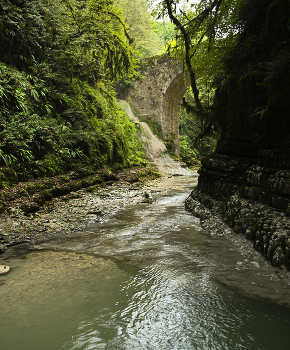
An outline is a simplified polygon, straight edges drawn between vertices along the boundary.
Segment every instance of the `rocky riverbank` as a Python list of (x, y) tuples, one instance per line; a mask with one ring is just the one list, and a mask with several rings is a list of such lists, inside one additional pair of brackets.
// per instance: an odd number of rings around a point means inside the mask
[(284, 212), (255, 201), (241, 197), (237, 194), (232, 195), (226, 201), (217, 200), (196, 188), (191, 194), (186, 201), (186, 208), (201, 219), (202, 226), (207, 229), (211, 229), (222, 230), (222, 227), (226, 224), (233, 229), (236, 233), (240, 233), (253, 242), (253, 247), (263, 255), (273, 266), (280, 267), (284, 265), (289, 269), (290, 263), (290, 218)]
[[(151, 168), (127, 169), (115, 174), (106, 170), (80, 180), (70, 179), (68, 175), (60, 178), (40, 179), (30, 183), (22, 183), (1, 192), (3, 198), (7, 198), (5, 203), (7, 208), (0, 216), (0, 252), (5, 252), (8, 247), (21, 243), (42, 241), (58, 234), (64, 234), (83, 229), (87, 225), (95, 222), (113, 214), (117, 210), (127, 205), (152, 200), (152, 193), (161, 192), (166, 189), (159, 189), (157, 185), (160, 174)], [(45, 201), (37, 201), (38, 198), (43, 198), (43, 192), (49, 195)], [(21, 192), (23, 196), (18, 195)]]
[[(10, 257), (28, 249), (39, 250), (63, 250), (62, 240), (67, 244), (77, 236), (86, 241), (92, 234), (90, 224), (98, 223), (97, 227), (114, 222), (117, 212), (128, 213), (125, 208), (134, 206), (139, 203), (152, 203), (155, 208), (155, 199), (176, 192), (186, 192), (197, 183), (197, 173), (189, 178), (174, 179), (165, 177), (135, 182), (131, 181), (138, 173), (138, 169), (131, 169), (118, 174), (119, 180), (105, 182), (100, 186), (83, 188), (65, 195), (54, 198), (35, 213), (25, 214), (18, 205), (12, 207), (0, 217), (1, 241), (1, 247), (3, 251), (11, 247), (7, 253), (1, 256), (1, 263), (10, 265)], [(194, 219), (197, 224), (198, 230), (207, 231), (204, 237), (208, 237), (207, 247), (211, 252), (213, 258), (219, 256), (216, 263), (211, 262), (210, 265), (215, 264), (218, 268), (212, 277), (219, 283), (228, 286), (242, 295), (270, 301), (289, 307), (290, 301), (288, 295), (290, 279), (289, 274), (286, 270), (271, 266), (253, 247), (250, 241), (246, 239), (244, 235), (237, 234), (225, 223), (219, 213), (219, 202), (211, 211), (196, 199), (194, 208), (189, 206), (195, 203), (191, 195), (186, 203), (188, 209), (194, 209), (194, 215), (199, 216), (201, 221)], [(139, 233), (135, 235), (136, 231), (129, 230), (125, 240), (139, 241)], [(175, 234), (179, 235), (179, 223), (186, 227), (191, 228), (191, 224), (185, 220), (179, 219)], [(97, 249), (112, 249), (112, 245), (117, 244), (119, 237), (115, 237), (114, 242), (108, 243), (107, 248), (100, 243)], [(29, 243), (15, 247), (11, 246), (25, 242)], [(163, 211), (165, 206), (161, 205), (158, 210)], [(193, 260), (195, 252), (191, 251)], [(141, 206), (145, 208), (152, 206), (150, 205)], [(145, 228), (149, 224), (144, 222)], [(155, 224), (151, 224), (153, 231)], [(169, 223), (169, 232), (172, 227)], [(131, 220), (130, 215), (127, 220)]]

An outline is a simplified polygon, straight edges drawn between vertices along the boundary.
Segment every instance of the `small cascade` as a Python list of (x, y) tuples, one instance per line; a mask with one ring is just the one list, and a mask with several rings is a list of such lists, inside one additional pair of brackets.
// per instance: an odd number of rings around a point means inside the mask
[(157, 136), (153, 134), (151, 130), (148, 125), (144, 122), (140, 122), (138, 118), (134, 114), (131, 109), (130, 105), (125, 101), (121, 99), (120, 104), (127, 114), (132, 122), (140, 124), (140, 138), (144, 146), (144, 150), (146, 155), (147, 160), (151, 162), (162, 174), (175, 175), (191, 175), (194, 173), (187, 168), (183, 168), (180, 162), (173, 160), (168, 154), (167, 148), (161, 140), (159, 140)]

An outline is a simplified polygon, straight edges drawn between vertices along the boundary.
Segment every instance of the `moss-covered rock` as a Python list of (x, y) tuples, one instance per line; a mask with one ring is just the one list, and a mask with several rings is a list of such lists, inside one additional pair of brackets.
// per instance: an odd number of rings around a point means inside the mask
[(5, 182), (6, 181), (9, 185), (17, 184), (19, 182), (17, 174), (14, 169), (10, 168), (1, 167), (1, 176)]
[(20, 206), (20, 208), (26, 215), (37, 212), (40, 208), (39, 204), (38, 204), (35, 202), (30, 202), (26, 203)]
[(119, 181), (119, 179), (117, 175), (113, 173), (110, 169), (104, 169), (99, 172), (100, 177), (104, 179), (105, 182), (110, 181)]

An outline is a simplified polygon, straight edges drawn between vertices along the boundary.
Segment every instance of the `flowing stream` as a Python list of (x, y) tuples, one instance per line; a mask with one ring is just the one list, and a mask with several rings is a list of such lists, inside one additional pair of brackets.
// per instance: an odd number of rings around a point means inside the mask
[[(256, 295), (266, 295), (269, 290), (275, 294), (280, 286), (275, 268), (263, 265), (263, 260), (254, 254), (252, 260), (247, 260), (233, 239), (210, 234), (201, 229), (199, 220), (184, 210), (184, 201), (191, 189), (195, 179), (191, 177), (174, 177), (166, 180), (164, 185), (172, 188), (166, 196), (160, 196), (151, 204), (144, 203), (121, 209), (113, 216), (90, 226), (83, 232), (78, 232), (43, 243), (30, 250), (25, 246), (16, 247), (6, 254), (4, 262), (13, 268), (9, 274), (0, 277), (1, 313), (1, 350), (44, 350), (105, 349), (119, 350), (152, 349), (235, 350), (239, 349), (252, 350), (289, 349), (290, 309), (276, 304), (251, 298)], [(259, 281), (258, 289), (252, 289), (264, 268), (272, 276), (273, 284), (268, 286)], [(288, 274), (284, 272), (285, 276), (281, 288), (289, 292)], [(247, 262), (252, 267), (244, 270), (240, 267)], [(242, 291), (237, 286), (249, 286)], [(226, 280), (230, 281), (231, 289), (227, 285)]]

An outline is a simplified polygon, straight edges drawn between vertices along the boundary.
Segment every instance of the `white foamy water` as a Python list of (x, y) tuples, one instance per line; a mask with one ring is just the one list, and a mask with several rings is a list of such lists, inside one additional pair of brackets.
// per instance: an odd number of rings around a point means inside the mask
[(122, 100), (120, 103), (121, 107), (125, 110), (131, 121), (139, 124), (141, 129), (140, 138), (144, 146), (144, 150), (146, 155), (147, 160), (151, 162), (162, 174), (175, 175), (191, 175), (194, 173), (187, 168), (183, 168), (180, 163), (172, 159), (168, 154), (167, 148), (161, 140), (155, 135), (152, 132), (148, 125), (144, 122), (140, 122), (138, 118), (133, 113), (130, 106), (126, 101)]

